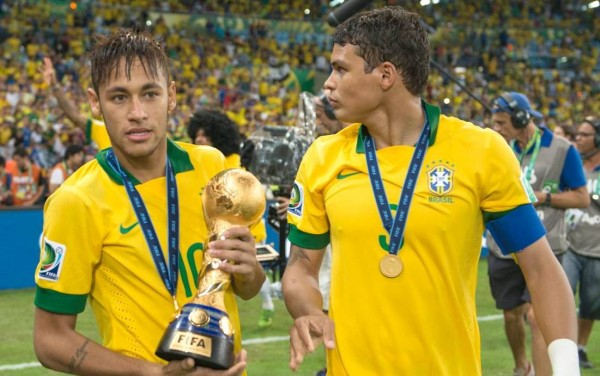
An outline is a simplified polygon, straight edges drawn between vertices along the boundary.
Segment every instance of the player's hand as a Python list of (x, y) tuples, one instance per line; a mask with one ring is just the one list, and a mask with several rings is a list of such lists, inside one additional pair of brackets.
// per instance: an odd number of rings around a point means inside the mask
[(182, 375), (199, 376), (238, 376), (242, 374), (247, 364), (247, 355), (245, 350), (242, 350), (236, 357), (234, 365), (230, 368), (226, 370), (214, 370), (202, 367), (196, 367), (193, 359), (188, 358), (178, 361), (172, 361), (162, 368), (162, 375), (169, 376), (178, 376)]
[(219, 265), (219, 269), (225, 272), (233, 274), (234, 278), (236, 282), (253, 281), (258, 277), (264, 278), (264, 272), (260, 263), (256, 257), (256, 250), (255, 241), (248, 227), (235, 227), (224, 232), (220, 238), (209, 243), (208, 248), (208, 252), (209, 256), (223, 260), (227, 260), (229, 262), (223, 262)]
[(278, 216), (281, 220), (286, 219), (290, 199), (286, 197), (284, 197), (278, 196), (280, 197), (276, 197), (277, 205), (277, 212)]
[(313, 352), (322, 341), (327, 349), (334, 349), (334, 323), (328, 316), (323, 313), (316, 315), (309, 315), (300, 317), (295, 320), (290, 332), (290, 358), (289, 367), (295, 372), (303, 361), (306, 354)]
[(43, 60), (42, 65), (39, 70), (43, 77), (45, 83), (50, 87), (51, 87), (57, 84), (57, 82), (56, 73), (51, 60), (49, 57), (44, 57)]

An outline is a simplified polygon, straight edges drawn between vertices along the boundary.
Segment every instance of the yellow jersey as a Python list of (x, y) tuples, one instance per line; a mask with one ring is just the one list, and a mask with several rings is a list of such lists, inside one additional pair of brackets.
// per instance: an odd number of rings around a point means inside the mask
[[(119, 174), (108, 165), (106, 158), (107, 150), (103, 150), (94, 160), (77, 170), (47, 201), (44, 208), (43, 242), (40, 261), (35, 276), (37, 287), (35, 305), (41, 309), (62, 314), (77, 314), (83, 311), (88, 299), (96, 318), (103, 345), (112, 350), (133, 357), (165, 363), (154, 354), (160, 340), (175, 312), (173, 300), (158, 272), (135, 213)], [(217, 150), (211, 147), (172, 142), (168, 140), (168, 157), (173, 167), (177, 183), (180, 215), (180, 235), (179, 275), (177, 289), (177, 302), (180, 307), (189, 301), (197, 291), (199, 270), (203, 260), (203, 244), (208, 236), (203, 214), (202, 193), (209, 179), (224, 169), (224, 156)], [(168, 260), (167, 233), (167, 209), (166, 176), (141, 183), (132, 179), (146, 206), (160, 242), (165, 259)], [(235, 351), (239, 352), (241, 348), (240, 326), (234, 293), (231, 285), (225, 293), (225, 303), (234, 328)]]
[[(369, 178), (365, 155), (363, 126), (355, 123), (333, 135), (318, 137), (308, 150), (299, 169), (288, 211), (291, 243), (307, 249), (320, 249), (332, 243), (332, 268), (329, 314), (335, 325), (335, 348), (327, 353), (327, 371), (334, 375), (401, 375), (472, 376), (481, 374), (479, 329), (476, 315), (475, 294), (482, 235), (487, 213), (504, 212), (532, 202), (521, 182), (518, 162), (504, 140), (497, 134), (458, 119), (441, 115), (437, 107), (423, 104), (432, 131), (408, 215), (403, 243), (398, 253), (405, 269), (395, 278), (385, 277), (379, 269), (380, 261), (389, 252), (389, 235), (382, 224)], [(375, 151), (391, 212), (395, 215), (414, 147), (401, 145), (388, 147)]]

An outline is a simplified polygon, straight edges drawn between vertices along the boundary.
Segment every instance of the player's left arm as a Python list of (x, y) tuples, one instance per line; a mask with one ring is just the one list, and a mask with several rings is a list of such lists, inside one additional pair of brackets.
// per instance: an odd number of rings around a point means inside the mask
[(575, 148), (571, 145), (567, 152), (560, 179), (561, 192), (549, 194), (545, 192), (535, 192), (538, 201), (537, 205), (547, 205), (557, 209), (580, 208), (587, 208), (590, 204), (590, 200), (589, 193), (587, 189), (587, 182), (581, 159)]
[(517, 260), (526, 280), (537, 321), (547, 344), (554, 375), (575, 375), (580, 373), (573, 373), (578, 369), (577, 338), (577, 321), (575, 300), (565, 273), (559, 262), (553, 253), (545, 237), (542, 237), (516, 254)]
[(256, 257), (255, 241), (248, 227), (235, 227), (224, 232), (221, 238), (209, 243), (207, 252), (208, 251), (209, 256), (230, 261), (219, 264), (219, 269), (225, 272), (232, 274), (232, 285), (235, 293), (245, 301), (255, 296), (259, 291), (266, 277), (264, 269)]

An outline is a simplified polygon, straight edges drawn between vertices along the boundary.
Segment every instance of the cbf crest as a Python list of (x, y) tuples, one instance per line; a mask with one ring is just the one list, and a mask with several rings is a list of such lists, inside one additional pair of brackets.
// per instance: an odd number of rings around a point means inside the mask
[(454, 169), (454, 165), (446, 161), (439, 160), (431, 163), (426, 167), (427, 171), (428, 187), (432, 193), (438, 196), (442, 196), (447, 194), (452, 191), (453, 187)]

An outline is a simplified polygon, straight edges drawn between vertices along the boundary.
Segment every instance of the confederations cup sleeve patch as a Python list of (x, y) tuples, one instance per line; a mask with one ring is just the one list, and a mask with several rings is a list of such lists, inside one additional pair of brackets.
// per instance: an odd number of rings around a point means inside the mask
[(38, 278), (50, 281), (58, 281), (64, 261), (67, 247), (63, 244), (52, 241), (44, 237), (42, 245), (43, 249), (42, 250), (40, 264), (40, 269), (38, 274)]
[(304, 202), (304, 190), (302, 184), (297, 181), (296, 180), (292, 189), (288, 209), (289, 213), (298, 217), (302, 217)]

